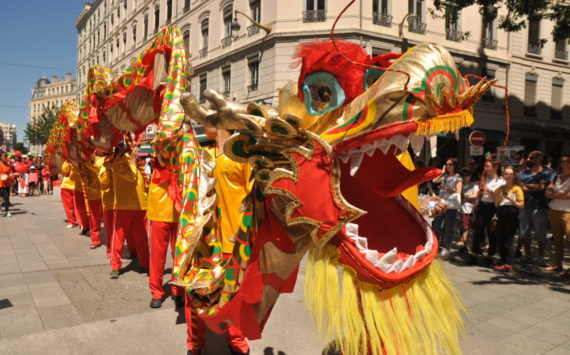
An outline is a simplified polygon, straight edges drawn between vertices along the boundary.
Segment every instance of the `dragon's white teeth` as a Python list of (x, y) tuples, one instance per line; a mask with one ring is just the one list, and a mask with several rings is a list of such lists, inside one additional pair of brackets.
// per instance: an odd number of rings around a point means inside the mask
[(417, 157), (420, 154), (423, 148), (425, 141), (425, 136), (417, 135), (413, 133), (409, 135), (409, 138), (412, 149), (416, 155)]
[(415, 254), (415, 258), (416, 260), (420, 260), (424, 258), (423, 257), (428, 254), (428, 251), (424, 249), (424, 250), (421, 251)]
[(377, 263), (378, 259), (378, 251), (374, 250), (366, 250), (365, 255), (367, 261), (374, 265)]
[(350, 223), (346, 224), (346, 231), (349, 236), (352, 237), (358, 236), (358, 224), (353, 223)]
[(338, 154), (339, 159), (345, 164), (349, 161), (350, 157), (351, 156), (349, 152), (343, 152)]
[(398, 272), (402, 271), (403, 262), (402, 259), (398, 259), (389, 269), (388, 272)]
[(407, 269), (413, 265), (416, 261), (416, 256), (414, 255), (410, 255), (412, 256), (409, 256), (405, 263), (403, 265), (400, 271), (403, 271)]
[(406, 149), (409, 143), (407, 137), (401, 135), (397, 135), (391, 138), (392, 145), (394, 145), (399, 148), (398, 149), (402, 150), (402, 151)]
[(394, 248), (385, 254), (384, 255), (380, 260), (380, 261), (388, 264), (392, 264), (394, 261), (396, 257), (398, 252), (396, 247)]
[(368, 242), (367, 238), (358, 236), (354, 238), (354, 239), (357, 246), (360, 250), (368, 250), (367, 242)]
[(354, 176), (358, 170), (362, 162), (364, 155), (364, 153), (362, 152), (358, 152), (357, 154), (353, 154), (351, 160), (350, 176)]

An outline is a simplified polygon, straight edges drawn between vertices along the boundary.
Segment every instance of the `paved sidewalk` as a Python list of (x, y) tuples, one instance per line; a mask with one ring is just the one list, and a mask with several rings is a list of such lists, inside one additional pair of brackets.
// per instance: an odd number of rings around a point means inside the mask
[[(89, 250), (89, 238), (78, 235), (78, 229), (65, 229), (63, 210), (57, 196), (38, 196), (25, 198), (14, 198), (13, 218), (0, 217), (0, 354), (185, 354), (185, 328), (183, 311), (176, 309), (168, 299), (158, 311), (149, 308), (148, 276), (136, 273), (136, 263), (125, 260), (126, 272), (117, 280), (108, 279), (109, 267), (104, 248)], [(464, 354), (570, 354), (570, 279), (562, 280), (531, 266), (519, 267), (515, 273), (502, 274), (480, 267), (466, 267), (459, 256), (455, 263), (444, 263), (448, 274), (464, 298), (470, 313), (466, 321), (466, 331), (461, 343)], [(294, 294), (281, 296), (266, 326), (263, 339), (251, 342), (252, 354), (275, 355), (320, 354), (323, 345), (318, 340), (302, 300), (303, 277), (301, 272)], [(207, 354), (224, 355), (228, 353), (222, 337), (210, 334)]]

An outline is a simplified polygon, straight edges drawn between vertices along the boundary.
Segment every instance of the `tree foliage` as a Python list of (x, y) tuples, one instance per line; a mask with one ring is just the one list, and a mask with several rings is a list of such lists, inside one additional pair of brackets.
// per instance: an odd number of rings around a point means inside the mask
[(482, 15), (485, 21), (493, 21), (497, 16), (497, 9), (502, 8), (506, 8), (506, 12), (497, 17), (499, 29), (500, 28), (508, 32), (516, 32), (526, 27), (528, 18), (531, 17), (537, 17), (550, 20), (555, 24), (551, 35), (555, 39), (566, 39), (570, 37), (570, 5), (561, 0), (434, 0), (433, 8), (429, 10), (435, 17), (443, 17), (447, 14), (453, 18), (457, 18), (458, 13), (463, 9), (470, 6), (475, 5), (479, 7), (479, 11)]
[(25, 129), (25, 135), (30, 144), (38, 145), (42, 145), (46, 143), (49, 137), (51, 130), (54, 126), (55, 121), (60, 110), (53, 105), (51, 107), (47, 107), (37, 119), (33, 122), (28, 122), (28, 123)]
[(14, 150), (22, 152), (23, 154), (27, 154), (29, 151), (27, 147), (25, 146), (23, 142), (18, 142), (13, 145)]

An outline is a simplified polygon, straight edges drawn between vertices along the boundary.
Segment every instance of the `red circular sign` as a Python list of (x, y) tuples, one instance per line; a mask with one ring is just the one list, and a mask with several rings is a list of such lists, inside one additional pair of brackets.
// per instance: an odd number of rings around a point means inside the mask
[(472, 145), (477, 146), (483, 146), (486, 140), (486, 138), (485, 134), (481, 131), (473, 131), (469, 136), (469, 140)]

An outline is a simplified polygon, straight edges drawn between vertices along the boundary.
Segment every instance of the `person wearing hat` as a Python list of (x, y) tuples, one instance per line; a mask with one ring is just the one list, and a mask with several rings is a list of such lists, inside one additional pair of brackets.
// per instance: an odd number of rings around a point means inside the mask
[(13, 175), (13, 171), (8, 162), (6, 153), (2, 153), (0, 156), (0, 197), (2, 197), (5, 213), (5, 217), (10, 217), (11, 213), (9, 212), (10, 202), (10, 189), (14, 182)]

